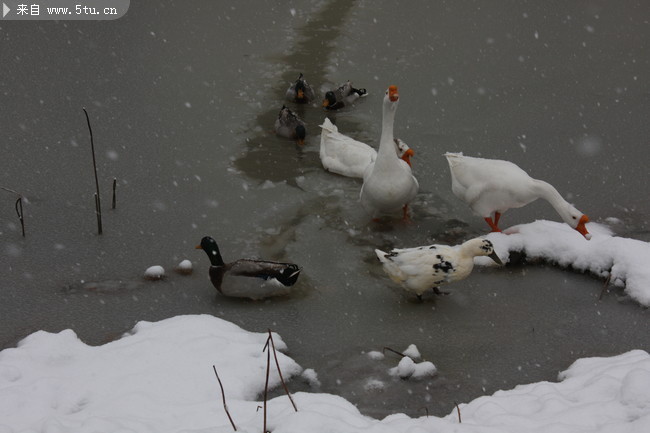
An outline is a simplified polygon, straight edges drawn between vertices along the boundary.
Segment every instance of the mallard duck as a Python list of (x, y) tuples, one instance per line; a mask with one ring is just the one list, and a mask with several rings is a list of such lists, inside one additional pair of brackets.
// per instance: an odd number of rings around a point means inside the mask
[(285, 96), (287, 100), (292, 102), (299, 103), (308, 103), (312, 102), (315, 98), (315, 94), (313, 88), (307, 82), (304, 78), (303, 74), (301, 72), (299, 76), (295, 82), (290, 85), (286, 92)]
[(366, 89), (357, 89), (352, 86), (352, 82), (348, 81), (336, 89), (326, 92), (323, 102), (323, 107), (329, 110), (337, 110), (351, 104), (359, 98), (367, 95)]
[(474, 238), (458, 246), (438, 245), (433, 245), (402, 249), (394, 249), (387, 253), (378, 249), (374, 250), (382, 265), (384, 270), (393, 281), (401, 285), (405, 290), (415, 293), (420, 300), (423, 293), (431, 288), (437, 295), (446, 293), (439, 290), (441, 285), (464, 279), (471, 273), (474, 265), (474, 256), (487, 256), (493, 259), (499, 265), (503, 264), (495, 252), (491, 241), (481, 238)]
[(296, 283), (301, 271), (300, 267), (294, 264), (251, 259), (240, 259), (226, 264), (221, 255), (217, 242), (211, 237), (207, 236), (202, 238), (201, 243), (195, 248), (204, 250), (210, 259), (211, 265), (209, 269), (210, 280), (216, 289), (225, 296), (259, 299), (288, 294), (291, 286)]
[(393, 131), (394, 119), (399, 99), (398, 88), (392, 84), (386, 92), (383, 102), (383, 112), (382, 131), (376, 160), (369, 165), (363, 176), (364, 181), (360, 193), (360, 201), (364, 208), (374, 217), (393, 214), (403, 210), (403, 218), (408, 220), (408, 203), (416, 196), (419, 186), (417, 181), (412, 174), (410, 165), (397, 157), (393, 137)]
[(278, 117), (275, 123), (275, 130), (276, 134), (283, 137), (297, 140), (298, 144), (303, 145), (306, 135), (305, 123), (293, 112), (287, 107), (283, 105), (278, 115)]
[[(362, 178), (365, 171), (370, 164), (375, 161), (378, 152), (373, 148), (365, 143), (353, 139), (339, 132), (337, 127), (326, 117), (321, 126), (320, 157), (323, 167), (328, 171), (349, 177)], [(394, 139), (395, 149), (399, 157), (411, 165), (410, 159), (414, 154), (413, 150), (405, 143), (399, 139)]]
[(509, 209), (522, 207), (539, 198), (547, 200), (564, 221), (581, 234), (588, 240), (592, 237), (588, 232), (585, 225), (589, 220), (587, 216), (565, 200), (553, 186), (544, 181), (532, 178), (523, 170), (515, 164), (509, 161), (480, 158), (465, 156), (461, 153), (445, 153), (450, 167), (452, 180), (452, 190), (455, 195), (466, 202), (476, 214), (483, 217), (493, 232), (500, 232), (498, 225), (501, 214)]

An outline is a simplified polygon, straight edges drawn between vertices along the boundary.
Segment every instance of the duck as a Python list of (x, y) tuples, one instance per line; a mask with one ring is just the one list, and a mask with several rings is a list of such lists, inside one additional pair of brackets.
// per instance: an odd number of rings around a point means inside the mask
[(322, 106), (328, 110), (337, 110), (350, 105), (359, 98), (367, 96), (367, 90), (363, 88), (357, 89), (353, 87), (351, 81), (348, 81), (337, 88), (326, 92), (325, 95)]
[(219, 293), (226, 296), (248, 298), (255, 300), (276, 296), (280, 296), (288, 294), (300, 275), (301, 269), (297, 264), (251, 259), (240, 259), (229, 263), (225, 263), (220, 252), (217, 242), (210, 236), (205, 236), (195, 248), (204, 250), (210, 259), (211, 265), (209, 269), (210, 280)]
[(311, 103), (315, 98), (315, 93), (312, 87), (307, 82), (304, 78), (303, 74), (301, 72), (299, 76), (295, 82), (290, 85), (286, 92), (285, 98), (289, 101), (303, 104), (307, 103)]
[(415, 293), (420, 301), (426, 291), (432, 289), (435, 294), (449, 294), (439, 289), (442, 285), (465, 279), (473, 269), (475, 256), (488, 256), (498, 264), (503, 266), (503, 263), (495, 252), (493, 244), (490, 240), (483, 238), (473, 238), (460, 245), (453, 246), (437, 244), (401, 249), (393, 249), (389, 252), (385, 252), (379, 249), (375, 249), (375, 253), (382, 265), (383, 269), (389, 277), (407, 291)]
[(306, 136), (306, 130), (304, 121), (299, 118), (296, 114), (287, 107), (283, 105), (275, 122), (275, 131), (277, 135), (287, 138), (295, 139), (299, 145), (304, 145), (304, 141)]
[(562, 219), (566, 223), (588, 240), (592, 238), (586, 227), (586, 223), (590, 221), (588, 217), (563, 198), (554, 186), (544, 181), (533, 178), (517, 165), (509, 161), (465, 156), (461, 153), (445, 153), (451, 171), (452, 185), (452, 191), (456, 196), (467, 203), (476, 214), (484, 218), (492, 232), (502, 232), (498, 225), (501, 215), (509, 209), (522, 207), (539, 198), (548, 201)]
[[(370, 164), (375, 161), (378, 152), (372, 147), (365, 143), (354, 139), (339, 132), (337, 127), (326, 117), (321, 126), (320, 157), (323, 166), (327, 171), (348, 177), (358, 178), (362, 178), (365, 171)], [(398, 157), (405, 161), (410, 166), (414, 151), (402, 140), (395, 138), (394, 140), (395, 147)]]
[(394, 148), (393, 133), (394, 120), (399, 100), (398, 86), (392, 85), (386, 90), (383, 102), (382, 119), (382, 129), (377, 156), (374, 162), (370, 163), (363, 175), (363, 183), (360, 193), (360, 201), (364, 209), (374, 218), (384, 215), (392, 215), (402, 210), (404, 220), (408, 220), (408, 203), (414, 199), (418, 191), (419, 185), (417, 180), (412, 173), (411, 168), (407, 162), (398, 158)]

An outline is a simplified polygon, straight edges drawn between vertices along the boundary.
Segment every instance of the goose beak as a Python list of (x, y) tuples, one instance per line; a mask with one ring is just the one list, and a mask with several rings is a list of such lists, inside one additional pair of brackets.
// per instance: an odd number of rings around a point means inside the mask
[(327, 99), (325, 99), (322, 104), (322, 107), (327, 108), (329, 105), (329, 100)]
[(503, 263), (500, 259), (496, 253), (496, 252), (493, 251), (492, 253), (487, 256), (491, 258), (491, 259), (499, 265), (503, 265)]
[(301, 146), (304, 146), (305, 142), (305, 140), (300, 138), (298, 139), (297, 140), (297, 144)]
[(389, 94), (389, 97), (390, 101), (394, 102), (398, 101), (399, 97), (397, 86), (393, 85), (391, 85), (388, 90)]
[(583, 215), (575, 229), (576, 230), (585, 237), (586, 240), (590, 240), (592, 236), (587, 230), (585, 225), (588, 221), (589, 223), (589, 218), (585, 215)]
[(302, 89), (299, 89), (297, 93), (297, 98), (299, 99), (303, 99), (304, 97), (304, 93)]
[(412, 149), (408, 149), (402, 156), (401, 159), (405, 161), (410, 167), (411, 165), (411, 163), (410, 158), (414, 156), (414, 152)]
[(196, 247), (195, 245), (195, 249), (203, 249), (201, 245), (197, 245)]

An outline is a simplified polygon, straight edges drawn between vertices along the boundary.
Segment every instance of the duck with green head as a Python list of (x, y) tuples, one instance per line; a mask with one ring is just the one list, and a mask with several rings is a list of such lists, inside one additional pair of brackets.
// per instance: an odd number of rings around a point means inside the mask
[(241, 259), (228, 263), (224, 262), (217, 243), (212, 237), (207, 236), (202, 238), (201, 243), (195, 248), (204, 250), (210, 259), (211, 265), (209, 269), (210, 280), (216, 289), (225, 296), (259, 299), (288, 294), (291, 287), (296, 283), (301, 271), (300, 267), (294, 264), (253, 259)]

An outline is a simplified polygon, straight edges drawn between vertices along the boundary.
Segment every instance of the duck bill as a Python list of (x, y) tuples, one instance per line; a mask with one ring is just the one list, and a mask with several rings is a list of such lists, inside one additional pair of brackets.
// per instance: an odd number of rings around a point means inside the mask
[(201, 245), (197, 245), (196, 244), (195, 249), (203, 249)]
[(305, 142), (305, 140), (303, 139), (299, 139), (301, 138), (297, 139), (297, 144), (300, 146), (304, 146)]
[(329, 105), (329, 100), (327, 99), (325, 99), (322, 104), (322, 107), (327, 108)]
[(401, 159), (405, 161), (410, 167), (411, 165), (411, 157), (415, 156), (414, 155), (414, 151), (410, 149), (409, 149), (402, 155)]
[(589, 218), (585, 215), (583, 215), (575, 229), (577, 231), (585, 237), (585, 239), (590, 240), (592, 236), (587, 230), (586, 227), (586, 223), (589, 222)]
[(304, 99), (304, 93), (302, 89), (299, 89), (297, 93), (297, 98), (300, 99)]
[(499, 265), (503, 265), (503, 263), (496, 253), (496, 252), (493, 251), (492, 253), (487, 256), (491, 258), (491, 259)]

